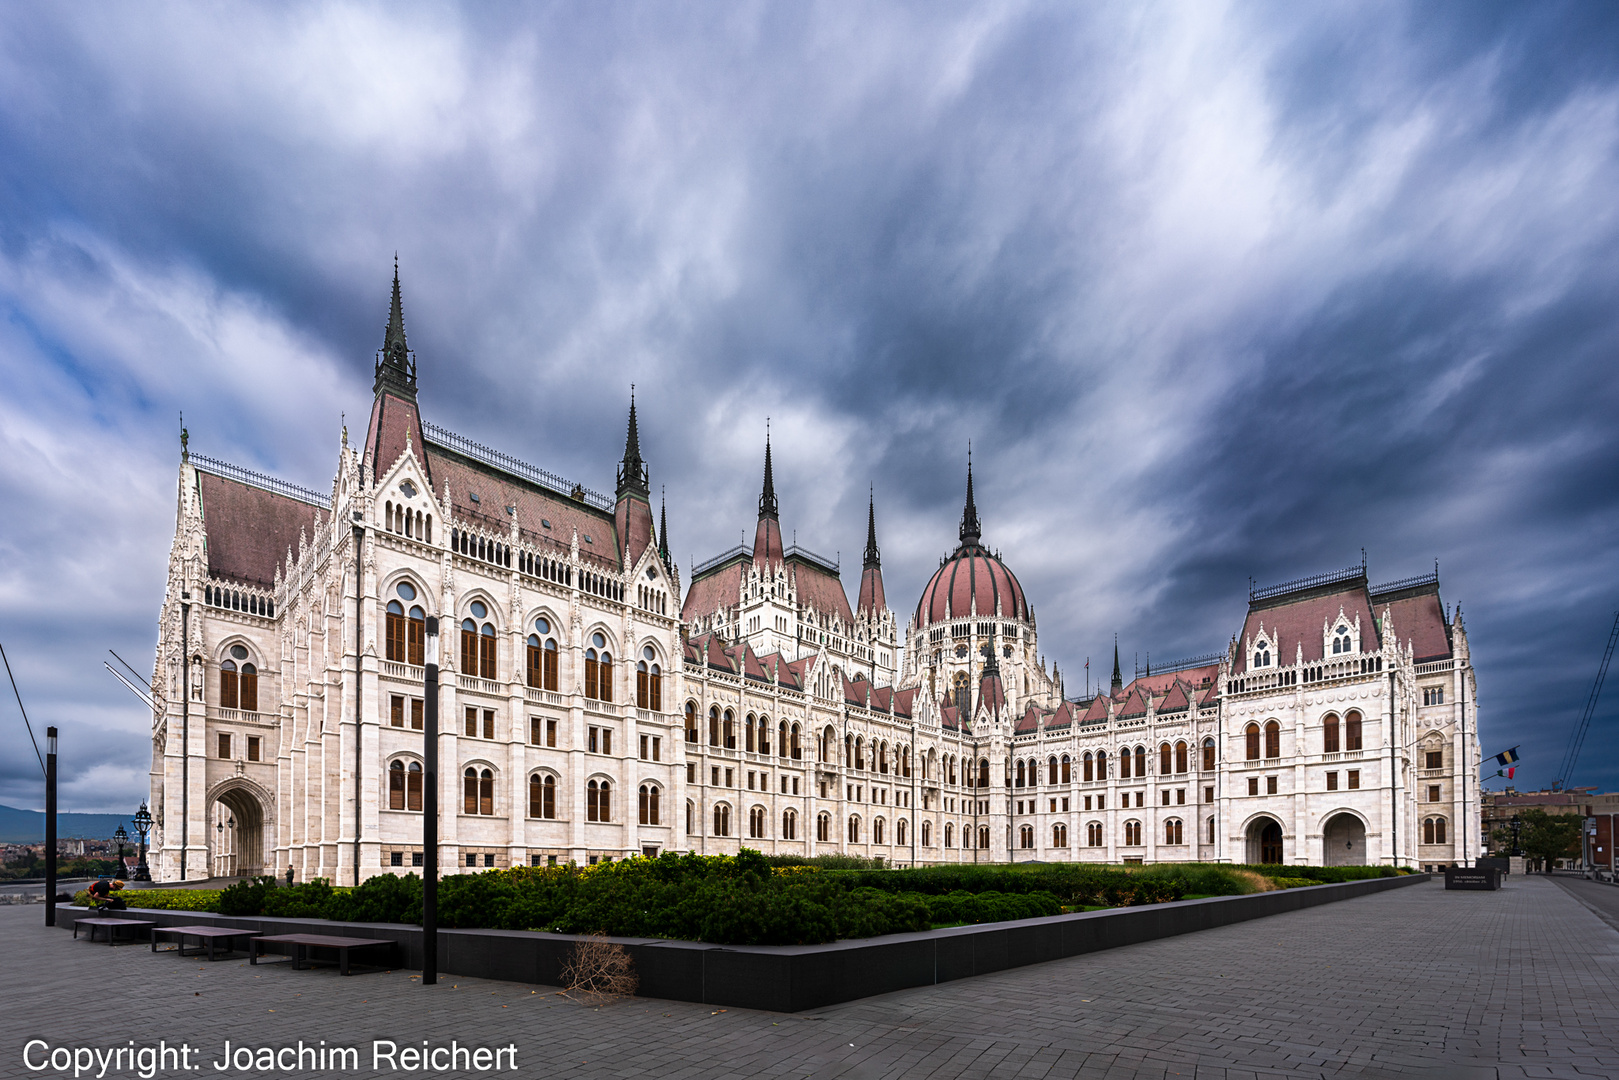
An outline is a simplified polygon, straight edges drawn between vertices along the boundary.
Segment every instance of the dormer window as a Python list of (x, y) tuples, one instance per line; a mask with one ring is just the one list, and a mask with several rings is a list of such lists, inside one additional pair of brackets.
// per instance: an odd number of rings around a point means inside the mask
[(1337, 654), (1347, 654), (1352, 652), (1349, 627), (1340, 624), (1333, 633), (1332, 653)]
[(475, 492), (469, 492), (469, 499), (475, 504), (481, 503), (479, 495)]
[(1269, 666), (1271, 661), (1270, 644), (1261, 640), (1255, 648), (1254, 655), (1253, 667), (1260, 668)]

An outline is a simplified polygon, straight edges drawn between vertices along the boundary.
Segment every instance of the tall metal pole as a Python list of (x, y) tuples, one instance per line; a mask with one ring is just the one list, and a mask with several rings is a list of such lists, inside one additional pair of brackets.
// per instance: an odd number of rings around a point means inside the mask
[(58, 733), (56, 727), (47, 727), (47, 736), (45, 810), (45, 824), (46, 926), (54, 928), (57, 884), (57, 765)]
[(437, 979), (436, 945), (437, 937), (436, 897), (438, 873), (438, 796), (439, 668), (438, 661), (439, 623), (437, 617), (429, 616), (425, 621), (424, 761), (423, 836), (424, 858), (423, 891), (423, 955), (422, 985), (434, 985)]

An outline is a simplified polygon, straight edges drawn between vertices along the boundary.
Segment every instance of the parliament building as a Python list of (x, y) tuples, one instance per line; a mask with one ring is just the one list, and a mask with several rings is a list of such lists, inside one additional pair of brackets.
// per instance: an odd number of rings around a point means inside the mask
[(588, 862), (670, 852), (857, 853), (897, 865), (1026, 861), (1445, 865), (1480, 855), (1476, 686), (1462, 616), (1441, 603), (1437, 573), (1373, 587), (1362, 566), (1251, 592), (1241, 631), (1211, 655), (1122, 677), (1116, 651), (1110, 685), (1072, 699), (1041, 651), (1034, 609), (1002, 555), (986, 545), (969, 462), (959, 534), (912, 608), (888, 607), (873, 505), (854, 605), (835, 562), (783, 539), (768, 438), (754, 540), (692, 567), (686, 583), (670, 551), (665, 508), (655, 517), (634, 402), (612, 499), (422, 420), (397, 273), (364, 442), (342, 435), (330, 492), (318, 492), (181, 450), (176, 523), (155, 663), (151, 792), (154, 877), (161, 881), (293, 871), (343, 885), (421, 865), (426, 618), (438, 617), (440, 636), (440, 863), (446, 870)]

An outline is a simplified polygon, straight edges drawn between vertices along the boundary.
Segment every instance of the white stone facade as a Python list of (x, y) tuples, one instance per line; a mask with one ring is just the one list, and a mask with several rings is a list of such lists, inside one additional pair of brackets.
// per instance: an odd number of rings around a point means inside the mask
[(861, 854), (903, 864), (1035, 860), (1445, 864), (1479, 855), (1477, 696), (1463, 621), (1440, 607), (1437, 575), (1372, 589), (1362, 568), (1252, 595), (1244, 631), (1217, 657), (1130, 680), (1088, 698), (1064, 700), (1060, 675), (1041, 658), (1033, 613), (1011, 571), (981, 544), (970, 487), (961, 540), (907, 621), (905, 643), (884, 598), (873, 514), (858, 605), (851, 610), (834, 565), (800, 548), (782, 549), (769, 463), (756, 543), (699, 566), (684, 596), (664, 528), (654, 529), (633, 411), (616, 501), (597, 496), (419, 421), (397, 287), (366, 444), (342, 441), (329, 497), (185, 454), (154, 675), (164, 711), (154, 717), (152, 867), (158, 880), (286, 871), (348, 884), (380, 872), (408, 873), (421, 855), (422, 668), (412, 612), (441, 621), (440, 865), (447, 871), (685, 851)]

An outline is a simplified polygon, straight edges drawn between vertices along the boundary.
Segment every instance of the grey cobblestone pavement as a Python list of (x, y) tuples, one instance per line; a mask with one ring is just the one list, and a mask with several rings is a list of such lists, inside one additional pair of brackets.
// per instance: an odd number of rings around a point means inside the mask
[[(457, 978), (423, 989), (407, 971), (339, 977), (332, 971), (203, 961), (73, 940), (69, 932), (43, 928), (41, 907), (0, 908), (6, 969), (0, 999), (0, 1078), (60, 1075), (28, 1068), (22, 1051), (30, 1038), (69, 1048), (189, 1042), (197, 1076), (245, 1075), (249, 1070), (212, 1068), (228, 1039), (233, 1047), (358, 1046), (358, 1070), (263, 1071), (254, 1075), (372, 1075), (371, 1040), (516, 1048), (518, 1074), (572, 1077), (745, 1078), (1093, 1078), (1426, 1077), (1440, 1079), (1619, 1076), (1619, 934), (1561, 882), (1518, 876), (1499, 892), (1446, 892), (1437, 882), (1214, 930), (793, 1015), (638, 999), (593, 1009), (530, 986)], [(126, 1062), (106, 1077), (138, 1075)]]

